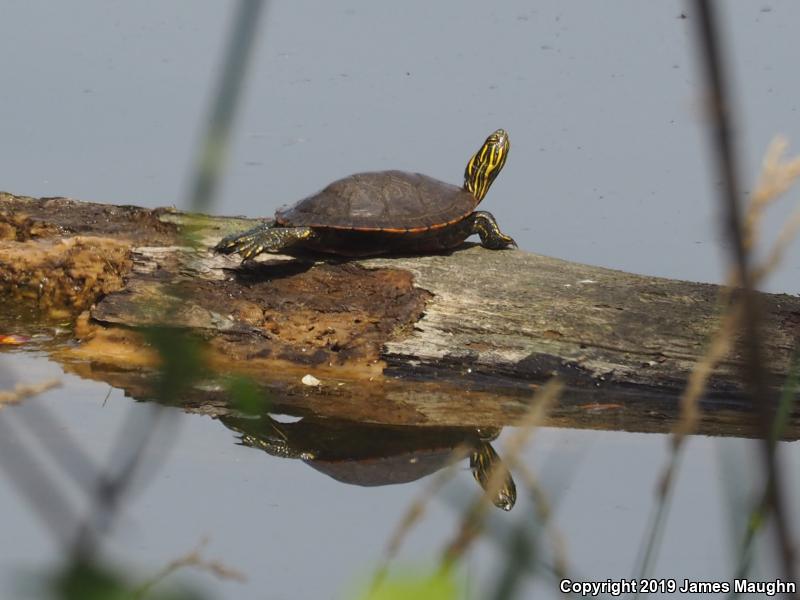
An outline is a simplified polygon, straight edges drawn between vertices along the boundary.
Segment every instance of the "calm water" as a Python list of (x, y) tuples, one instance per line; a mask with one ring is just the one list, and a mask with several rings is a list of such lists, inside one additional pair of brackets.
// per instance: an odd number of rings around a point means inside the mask
[[(490, 131), (501, 126), (510, 132), (513, 148), (507, 165), (484, 204), (525, 250), (630, 271), (698, 281), (720, 281), (724, 266), (700, 109), (701, 97), (689, 41), (691, 19), (680, 19), (683, 3), (644, 4), (633, 0), (613, 3), (404, 3), (396, 8), (372, 3), (273, 2), (267, 15), (216, 213), (265, 215), (349, 172), (387, 168), (418, 170), (458, 184), (469, 155)], [(157, 206), (180, 203), (228, 25), (231, 3), (186, 2), (84, 2), (79, 5), (4, 1), (4, 34), (0, 39), (1, 104), (0, 188), (22, 195), (65, 195), (89, 200)], [(106, 552), (146, 575), (208, 536), (208, 556), (222, 558), (248, 575), (247, 584), (224, 583), (190, 572), (181, 576), (229, 598), (338, 598), (368, 571), (406, 507), (425, 484), (366, 488), (344, 485), (299, 463), (236, 445), (234, 434), (206, 416), (183, 416), (179, 436), (161, 468), (127, 507)], [(541, 472), (557, 507), (556, 524), (566, 540), (570, 566), (583, 578), (631, 577), (668, 441), (663, 436), (552, 429), (542, 431), (525, 458)], [(798, 3), (727, 4), (726, 23), (734, 48), (744, 172), (752, 182), (769, 139), (781, 132), (800, 145), (800, 90), (796, 76)], [(745, 485), (751, 464), (749, 441), (697, 438), (689, 444), (656, 574), (676, 578), (728, 579), (731, 542), (725, 490)], [(5, 354), (0, 365), (0, 387), (52, 375), (63, 377), (65, 386), (40, 398), (99, 462), (104, 460), (125, 415), (142, 409), (107, 386), (61, 375), (59, 367), (38, 356)], [(15, 568), (43, 566), (58, 558), (57, 546), (11, 486), (0, 487), (5, 542), (0, 543), (0, 595), (6, 598)], [(466, 468), (405, 545), (399, 561), (424, 565), (433, 560), (457, 524), (448, 498), (474, 488)], [(473, 598), (493, 579), (497, 557), (490, 542), (482, 542), (464, 564)], [(800, 293), (798, 244), (765, 287), (771, 291)], [(531, 505), (523, 498), (511, 513), (494, 515), (493, 528), (530, 517)], [(798, 472), (800, 449), (784, 443), (787, 470)], [(767, 229), (774, 233), (788, 211), (779, 206), (768, 218)], [(542, 581), (535, 589), (553, 594), (553, 585)]]

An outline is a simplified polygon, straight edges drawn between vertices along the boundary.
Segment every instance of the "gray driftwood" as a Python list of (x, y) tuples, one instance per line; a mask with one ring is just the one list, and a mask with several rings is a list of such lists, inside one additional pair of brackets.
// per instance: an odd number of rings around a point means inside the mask
[[(240, 265), (237, 258), (213, 255), (208, 249), (223, 235), (252, 224), (251, 219), (191, 218), (177, 211), (116, 207), (56, 199), (36, 199), (0, 194), (0, 283), (9, 295), (24, 296), (41, 281), (18, 271), (19, 257), (40, 253), (41, 270), (58, 263), (57, 243), (91, 247), (121, 244), (125, 253), (94, 278), (85, 298), (64, 300), (64, 294), (52, 292), (53, 303), (64, 302), (85, 311), (76, 330), (82, 343), (62, 356), (73, 369), (129, 387), (143, 386), (141, 376), (122, 377), (152, 366), (134, 339), (137, 327), (161, 323), (192, 329), (209, 343), (211, 360), (222, 371), (240, 371), (256, 377), (275, 393), (275, 406), (322, 416), (395, 424), (502, 426), (521, 415), (539, 384), (557, 375), (570, 389), (551, 417), (554, 424), (661, 431), (668, 429), (687, 377), (720, 322), (720, 290), (717, 286), (636, 275), (513, 250), (493, 251), (470, 245), (445, 255), (316, 262), (269, 255), (252, 264)], [(765, 341), (775, 391), (785, 379), (800, 335), (800, 299), (788, 295), (762, 294)], [(715, 371), (704, 401), (713, 414), (704, 420), (704, 427), (739, 431), (748, 421), (739, 391), (740, 353), (736, 348)], [(303, 374), (312, 374), (323, 383), (315, 388), (299, 383)], [(64, 268), (61, 276), (75, 289), (75, 272)], [(210, 412), (225, 413), (221, 403), (209, 400)], [(190, 231), (200, 247), (188, 247), (184, 234)]]

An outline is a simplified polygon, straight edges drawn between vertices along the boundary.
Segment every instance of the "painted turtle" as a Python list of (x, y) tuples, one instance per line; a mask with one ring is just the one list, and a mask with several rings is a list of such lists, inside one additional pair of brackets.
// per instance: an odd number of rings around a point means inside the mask
[(354, 174), (334, 182), (316, 194), (276, 213), (275, 219), (245, 232), (226, 237), (216, 245), (215, 250), (224, 254), (238, 253), (246, 260), (263, 252), (284, 253), (322, 252), (350, 256), (435, 252), (456, 247), (472, 234), (479, 234), (482, 246), (492, 249), (500, 249), (516, 245), (513, 239), (501, 232), (493, 216), (488, 212), (474, 210), (484, 197), (493, 181), (505, 164), (510, 146), (508, 134), (501, 128), (490, 135), (467, 164), (462, 188), (421, 174), (396, 171), (388, 171)]
[[(462, 448), (469, 456), (470, 468), (476, 481), (484, 490), (488, 490), (494, 469), (504, 464), (490, 443), (499, 433), (498, 429), (451, 427), (406, 427), (358, 423), (311, 417), (304, 417), (295, 422), (285, 423), (264, 415), (258, 419), (229, 416), (220, 416), (220, 421), (228, 428), (240, 434), (240, 444), (260, 449), (273, 456), (301, 459), (314, 469), (344, 483), (370, 487), (411, 482), (451, 465), (457, 448)], [(516, 486), (507, 468), (499, 489), (490, 491), (492, 504), (506, 511), (511, 510), (516, 500)]]

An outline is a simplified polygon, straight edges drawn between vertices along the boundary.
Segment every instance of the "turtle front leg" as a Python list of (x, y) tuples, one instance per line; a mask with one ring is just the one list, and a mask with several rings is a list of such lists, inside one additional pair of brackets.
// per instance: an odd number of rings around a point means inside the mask
[(227, 254), (238, 253), (244, 260), (252, 258), (264, 252), (279, 253), (283, 250), (301, 241), (312, 239), (317, 235), (310, 227), (274, 227), (268, 222), (240, 234), (235, 234), (224, 238), (213, 248), (216, 252)]
[(491, 213), (484, 211), (477, 211), (473, 213), (473, 221), (471, 234), (479, 234), (482, 246), (491, 249), (503, 249), (509, 246), (517, 247), (516, 242), (510, 237), (501, 232), (495, 219)]

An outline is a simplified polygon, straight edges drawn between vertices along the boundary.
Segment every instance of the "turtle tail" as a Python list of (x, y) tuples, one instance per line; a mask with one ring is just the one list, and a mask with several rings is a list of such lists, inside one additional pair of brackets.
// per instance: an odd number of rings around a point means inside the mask
[(310, 227), (275, 227), (270, 223), (264, 223), (243, 233), (228, 236), (222, 239), (214, 248), (216, 252), (224, 254), (238, 253), (244, 259), (250, 259), (264, 252), (278, 253), (300, 241), (313, 237), (314, 233)]

